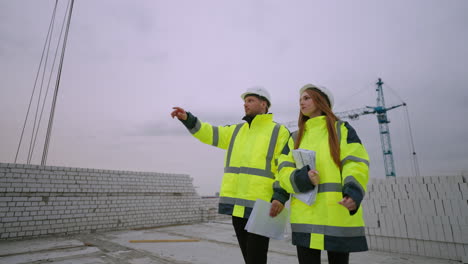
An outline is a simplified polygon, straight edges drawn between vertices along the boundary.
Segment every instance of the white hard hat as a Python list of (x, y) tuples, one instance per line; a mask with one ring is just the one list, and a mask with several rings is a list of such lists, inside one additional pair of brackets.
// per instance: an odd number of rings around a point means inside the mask
[(268, 102), (268, 107), (272, 106), (271, 105), (271, 98), (269, 92), (264, 88), (259, 86), (255, 86), (255, 87), (248, 88), (242, 95), (241, 93), (241, 98), (244, 100), (247, 95), (251, 95), (252, 94), (260, 96), (265, 98)]
[(316, 89), (325, 94), (330, 104), (330, 108), (333, 108), (334, 102), (333, 94), (325, 87), (312, 84), (305, 84), (300, 90), (300, 95), (307, 89)]

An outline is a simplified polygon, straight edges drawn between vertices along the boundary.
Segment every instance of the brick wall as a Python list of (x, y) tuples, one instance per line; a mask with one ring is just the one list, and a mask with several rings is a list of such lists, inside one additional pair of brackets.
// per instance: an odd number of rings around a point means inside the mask
[[(189, 176), (178, 174), (121, 171), (0, 163), (0, 239), (17, 239), (51, 235), (150, 227), (226, 219), (225, 216), (217, 214), (218, 197), (200, 197), (196, 192)], [(394, 179), (371, 180), (368, 185), (368, 191), (362, 205), (366, 224), (366, 232), (370, 249), (457, 260), (466, 259), (468, 255), (468, 187), (467, 179), (461, 176), (440, 176), (412, 178), (398, 177)]]
[(200, 196), (196, 192), (189, 175), (177, 174), (121, 171), (15, 164), (0, 163), (0, 239), (17, 239), (59, 234), (66, 234), (82, 232), (94, 232), (134, 228), (151, 227), (174, 224), (192, 223), (202, 221), (207, 209), (204, 205)]
[(368, 185), (368, 191), (363, 202), (368, 242), (371, 249), (376, 250), (433, 257), (456, 260), (460, 260), (468, 255), (468, 186), (467, 179), (461, 176), (437, 176), (435, 177), (398, 177), (394, 179), (371, 180)]

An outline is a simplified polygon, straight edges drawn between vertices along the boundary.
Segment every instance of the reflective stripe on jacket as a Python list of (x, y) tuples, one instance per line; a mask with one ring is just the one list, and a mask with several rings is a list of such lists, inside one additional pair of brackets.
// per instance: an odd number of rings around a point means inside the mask
[[(341, 174), (339, 167), (333, 162), (330, 152), (325, 116), (319, 116), (306, 121), (305, 132), (300, 144), (299, 148), (312, 150), (316, 151), (316, 169), (319, 173), (320, 181), (318, 186), (318, 191), (315, 203), (310, 206), (293, 197), (291, 201), (291, 213), (290, 220), (293, 233), (292, 241), (294, 245), (322, 250), (326, 250), (342, 252), (354, 252), (367, 250), (362, 209), (351, 212), (338, 203), (345, 193), (355, 199), (362, 199), (365, 193), (368, 179), (369, 156), (354, 130), (348, 123), (340, 121), (336, 123), (338, 137), (340, 144), (340, 156), (342, 168)], [(279, 173), (278, 177), (282, 188), (291, 193), (299, 192), (298, 183), (295, 178), (296, 167), (291, 151), (286, 155), (282, 155), (279, 159)], [(294, 142), (290, 139), (289, 148), (294, 150)], [(355, 202), (359, 205), (361, 200)]]
[(219, 213), (231, 215), (239, 217), (248, 218), (256, 200), (261, 199), (270, 202), (273, 194), (273, 184), (276, 178), (277, 168), (277, 160), (282, 150), (287, 143), (290, 136), (288, 129), (284, 126), (273, 122), (273, 114), (263, 114), (255, 116), (250, 125), (246, 123), (224, 126), (213, 126), (197, 119), (195, 126), (189, 131), (200, 141), (226, 150), (224, 173), (220, 192)]

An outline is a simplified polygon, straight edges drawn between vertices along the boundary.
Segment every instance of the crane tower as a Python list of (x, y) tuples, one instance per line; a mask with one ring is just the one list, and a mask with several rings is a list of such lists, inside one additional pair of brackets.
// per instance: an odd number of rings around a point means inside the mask
[(387, 117), (387, 111), (394, 109), (401, 106), (407, 105), (404, 103), (396, 105), (390, 107), (386, 107), (384, 97), (382, 85), (384, 85), (380, 77), (376, 83), (377, 87), (376, 89), (377, 93), (377, 104), (375, 107), (367, 106), (363, 108), (340, 112), (334, 114), (341, 119), (352, 119), (350, 120), (358, 119), (362, 115), (372, 114), (376, 114), (378, 122), (383, 155), (386, 177), (395, 177), (396, 175), (390, 136), (389, 124), (390, 122)]

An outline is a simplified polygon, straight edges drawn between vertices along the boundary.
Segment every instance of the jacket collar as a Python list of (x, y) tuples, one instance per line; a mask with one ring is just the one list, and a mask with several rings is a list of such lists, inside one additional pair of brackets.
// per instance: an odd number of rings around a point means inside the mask
[(244, 116), (243, 119), (244, 120), (251, 126), (253, 122), (255, 124), (267, 121), (267, 122), (271, 122), (273, 119), (273, 114), (269, 113), (267, 114), (261, 114), (253, 116)]
[(308, 119), (305, 124), (305, 125), (307, 128), (311, 128), (314, 127), (314, 128), (322, 126), (326, 126), (326, 117), (322, 115), (323, 116), (319, 116), (312, 118)]

